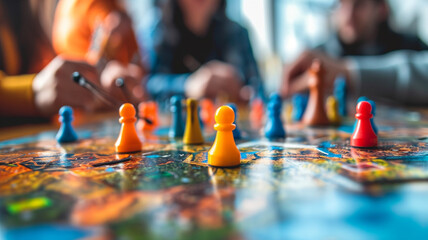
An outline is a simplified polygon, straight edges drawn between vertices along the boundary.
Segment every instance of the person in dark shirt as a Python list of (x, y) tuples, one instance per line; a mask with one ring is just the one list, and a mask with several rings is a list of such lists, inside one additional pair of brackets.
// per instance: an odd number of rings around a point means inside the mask
[(334, 24), (337, 32), (329, 38), (327, 42), (317, 48), (333, 57), (356, 56), (382, 55), (397, 50), (427, 50), (428, 46), (420, 40), (417, 36), (406, 34), (398, 33), (392, 30), (388, 22), (390, 9), (386, 0), (339, 0), (339, 5), (335, 10), (333, 16)]
[(165, 99), (177, 94), (195, 98), (201, 98), (205, 97), (214, 99), (219, 96), (227, 96), (230, 101), (248, 100), (252, 96), (263, 93), (263, 89), (258, 68), (253, 53), (247, 30), (241, 26), (227, 18), (225, 12), (226, 4), (225, 0), (167, 0), (160, 8), (163, 15), (151, 33), (152, 46), (147, 46), (146, 40), (141, 43), (149, 53), (150, 70), (151, 74), (148, 79), (147, 88), (150, 94), (157, 100)]

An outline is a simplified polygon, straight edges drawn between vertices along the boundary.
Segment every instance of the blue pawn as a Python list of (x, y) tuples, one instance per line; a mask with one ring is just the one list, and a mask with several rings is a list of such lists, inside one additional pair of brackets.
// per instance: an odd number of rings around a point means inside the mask
[(198, 112), (198, 118), (201, 130), (205, 129), (204, 128), (204, 122), (202, 120), (201, 115), (200, 111), (201, 113), (201, 108), (199, 105), (197, 110), (198, 110), (197, 114)]
[(59, 113), (60, 117), (59, 118), (60, 123), (61, 121), (61, 126), (56, 136), (56, 140), (60, 143), (66, 143), (73, 142), (77, 141), (78, 137), (71, 124), (71, 123), (73, 119), (73, 111), (71, 107), (67, 106), (64, 106), (60, 108)]
[[(377, 133), (378, 135), (378, 130), (374, 123), (374, 118), (376, 110), (376, 106), (375, 102), (371, 100), (364, 96), (358, 97), (357, 104), (362, 101), (366, 101), (369, 102), (372, 108), (371, 114), (373, 114), (373, 118), (370, 119), (370, 120), (372, 127), (372, 128), (376, 135)], [(356, 132), (355, 131), (357, 124), (358, 120), (357, 119), (354, 123), (353, 130), (352, 132)]]
[(282, 139), (286, 137), (286, 135), (281, 118), (281, 114), (282, 104), (281, 100), (277, 101), (279, 100), (275, 97), (271, 96), (269, 103), (267, 107), (267, 115), (268, 115), (266, 124), (265, 129), (265, 137), (269, 139)]
[(172, 114), (172, 125), (169, 131), (169, 137), (172, 138), (179, 138), (183, 137), (184, 133), (184, 124), (182, 110), (182, 98), (179, 96), (174, 96), (170, 98), (170, 103), (171, 105), (170, 110)]
[(335, 80), (334, 85), (334, 89), (333, 94), (338, 101), (339, 114), (344, 117), (347, 116), (348, 112), (347, 111), (347, 88), (346, 81), (344, 77), (340, 75)]
[(279, 94), (274, 92), (275, 93), (271, 93), (269, 100), (269, 102), (277, 102), (281, 103), (281, 107), (282, 105), (282, 100)]
[(292, 98), (292, 106), (293, 104), (292, 113), (292, 120), (296, 122), (300, 121), (302, 118), (307, 106), (308, 100), (308, 95), (306, 94), (295, 94)]
[(374, 118), (376, 114), (376, 105), (374, 101), (373, 100), (369, 100), (367, 101), (371, 104), (372, 110), (371, 112), (373, 116), (370, 120), (371, 124), (371, 125), (376, 135), (377, 133), (378, 135), (378, 129), (374, 122)]
[(233, 131), (233, 136), (235, 140), (240, 140), (242, 138), (241, 135), (240, 131), (237, 124), (238, 114), (237, 108), (235, 104), (231, 103), (230, 103), (226, 104), (226, 105), (232, 108), (235, 114), (235, 118), (233, 124), (235, 124), (236, 128)]

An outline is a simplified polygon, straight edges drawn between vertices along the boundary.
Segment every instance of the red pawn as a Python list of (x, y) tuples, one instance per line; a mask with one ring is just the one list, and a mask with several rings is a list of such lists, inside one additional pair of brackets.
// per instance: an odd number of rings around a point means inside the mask
[(355, 116), (357, 120), (357, 125), (351, 137), (350, 144), (353, 147), (373, 147), (377, 146), (378, 141), (375, 133), (372, 128), (370, 120), (373, 116), (371, 113), (372, 108), (370, 103), (366, 101), (361, 101), (357, 106), (356, 110), (357, 112)]

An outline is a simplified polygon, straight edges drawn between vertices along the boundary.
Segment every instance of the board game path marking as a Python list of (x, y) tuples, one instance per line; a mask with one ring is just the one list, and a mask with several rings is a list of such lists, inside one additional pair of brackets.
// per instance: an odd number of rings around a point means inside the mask
[(92, 164), (93, 167), (97, 167), (101, 166), (110, 165), (121, 163), (128, 161), (132, 159), (132, 157), (133, 156), (129, 155), (127, 157), (120, 159), (112, 161), (99, 163)]

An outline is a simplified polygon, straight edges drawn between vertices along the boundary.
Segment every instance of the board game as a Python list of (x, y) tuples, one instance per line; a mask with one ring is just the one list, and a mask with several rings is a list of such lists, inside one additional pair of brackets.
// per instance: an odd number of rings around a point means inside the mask
[(167, 136), (167, 124), (151, 133), (140, 134), (143, 141), (143, 152), (129, 154), (115, 154), (114, 145), (120, 126), (115, 117), (101, 122), (77, 127), (80, 140), (76, 143), (59, 145), (55, 140), (55, 131), (0, 142), (0, 234), (3, 239), (246, 239), (401, 239), (422, 238), (428, 234), (428, 163), (428, 126), (425, 115), (420, 112), (380, 106), (376, 122), (379, 127), (379, 146), (373, 149), (351, 148), (349, 142), (354, 118), (349, 118), (338, 127), (310, 128), (291, 123), (286, 125), (287, 139), (283, 141), (269, 141), (261, 137), (260, 129), (252, 129), (247, 122), (239, 122), (244, 138), (236, 144), (241, 152), (241, 166), (236, 168), (214, 168), (207, 165), (207, 152), (211, 146), (215, 133), (209, 125), (204, 127), (205, 145), (185, 145), (179, 140), (171, 141)]

